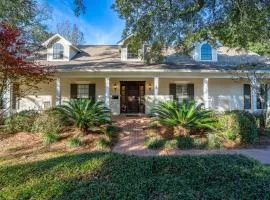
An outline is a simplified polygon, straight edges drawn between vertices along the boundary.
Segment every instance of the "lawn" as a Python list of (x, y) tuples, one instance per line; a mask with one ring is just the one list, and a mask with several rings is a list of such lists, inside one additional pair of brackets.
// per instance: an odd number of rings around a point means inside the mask
[(103, 199), (172, 199), (270, 199), (270, 167), (262, 165), (256, 161), (247, 158), (242, 156), (230, 155), (194, 156), (170, 157), (139, 157), (123, 155), (111, 153), (83, 153), (85, 154), (69, 155), (31, 163), (17, 164), (4, 164), (0, 165), (0, 199)]

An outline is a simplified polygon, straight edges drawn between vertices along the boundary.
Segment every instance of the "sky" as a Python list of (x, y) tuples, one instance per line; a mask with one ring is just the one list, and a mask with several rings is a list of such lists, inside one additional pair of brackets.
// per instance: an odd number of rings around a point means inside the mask
[(46, 22), (49, 31), (55, 33), (57, 23), (68, 20), (72, 23), (76, 23), (84, 34), (85, 44), (101, 45), (104, 44), (116, 44), (121, 38), (124, 27), (124, 20), (120, 19), (118, 15), (111, 7), (114, 1), (115, 0), (85, 0), (86, 12), (77, 17), (74, 15), (73, 8), (74, 7), (73, 2), (75, 0), (37, 0), (41, 4), (48, 4), (52, 8), (51, 19)]

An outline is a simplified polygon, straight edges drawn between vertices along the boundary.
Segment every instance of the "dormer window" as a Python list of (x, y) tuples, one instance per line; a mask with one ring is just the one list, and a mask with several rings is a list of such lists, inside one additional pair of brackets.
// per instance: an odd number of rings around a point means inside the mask
[(201, 60), (204, 61), (212, 61), (212, 48), (210, 44), (208, 43), (206, 43), (202, 45), (201, 48)]
[(139, 53), (137, 49), (136, 48), (132, 48), (129, 44), (127, 47), (127, 59), (138, 59), (139, 54), (137, 53)]
[(58, 43), (57, 43), (53, 45), (53, 59), (58, 60), (62, 60), (64, 57), (64, 48), (62, 44)]

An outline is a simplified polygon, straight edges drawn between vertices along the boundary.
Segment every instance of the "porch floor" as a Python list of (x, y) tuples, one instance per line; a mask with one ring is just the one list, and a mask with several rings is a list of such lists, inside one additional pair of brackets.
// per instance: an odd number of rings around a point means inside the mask
[(144, 143), (145, 137), (143, 129), (148, 126), (151, 122), (150, 118), (146, 116), (129, 116), (122, 115), (113, 117), (114, 124), (118, 126), (122, 129), (120, 134), (118, 143), (115, 146), (112, 151), (119, 153), (123, 153), (131, 155), (144, 156), (167, 155), (195, 155), (218, 154), (241, 154), (246, 156), (251, 157), (265, 164), (270, 164), (270, 147), (261, 149), (235, 149), (231, 150), (227, 149), (209, 150), (154, 150), (148, 149)]

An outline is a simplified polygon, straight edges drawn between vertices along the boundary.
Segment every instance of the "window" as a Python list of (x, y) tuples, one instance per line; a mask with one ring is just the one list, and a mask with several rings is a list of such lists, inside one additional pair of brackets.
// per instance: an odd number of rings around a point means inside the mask
[(204, 61), (212, 60), (212, 48), (210, 44), (208, 43), (206, 43), (202, 45), (201, 48), (201, 60), (206, 60)]
[(85, 98), (89, 98), (89, 85), (87, 84), (79, 84), (78, 86), (78, 90), (77, 94), (78, 94), (77, 98), (81, 98), (81, 99)]
[(63, 59), (64, 55), (64, 48), (62, 44), (57, 43), (53, 45), (53, 59)]
[(96, 92), (95, 85), (96, 84), (71, 84), (70, 87), (70, 95), (71, 99), (91, 99), (95, 101)]
[(257, 109), (266, 109), (267, 103), (267, 92), (268, 90), (267, 85), (261, 85), (260, 90), (259, 92), (258, 90), (257, 99)]
[[(267, 95), (268, 87), (267, 85), (263, 85), (260, 87), (260, 91), (258, 91), (257, 96), (257, 109), (265, 109), (267, 105)], [(244, 109), (251, 109), (251, 89), (250, 84), (244, 84)]]
[(173, 95), (174, 99), (182, 103), (185, 100), (193, 100), (194, 98), (194, 84), (170, 84), (170, 95)]
[(135, 48), (137, 47), (131, 47), (133, 46), (129, 45), (127, 47), (127, 58), (130, 59), (138, 59), (139, 54), (139, 50), (137, 49)]
[(187, 84), (183, 84), (181, 85), (176, 85), (176, 96), (178, 100), (178, 101), (182, 103), (184, 100), (188, 100), (189, 99), (188, 92)]

